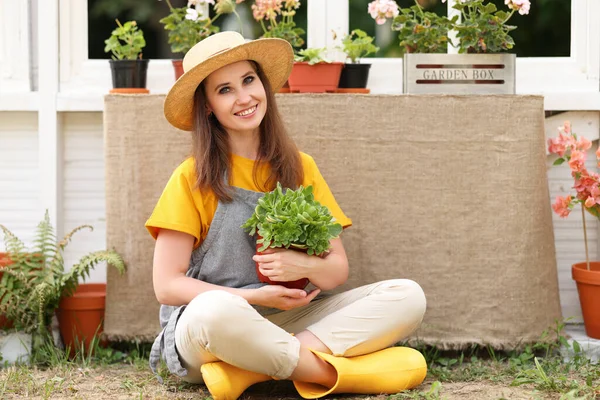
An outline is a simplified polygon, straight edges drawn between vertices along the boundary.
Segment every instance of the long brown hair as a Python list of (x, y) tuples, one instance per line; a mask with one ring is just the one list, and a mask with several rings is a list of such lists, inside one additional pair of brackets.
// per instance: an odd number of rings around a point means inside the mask
[[(266, 93), (267, 106), (265, 115), (259, 127), (259, 146), (258, 153), (253, 170), (253, 179), (256, 186), (262, 191), (268, 191), (274, 189), (278, 181), (284, 187), (296, 189), (302, 183), (304, 176), (300, 156), (296, 145), (288, 135), (278, 110), (274, 95), (269, 82), (259, 64), (253, 61), (249, 60), (263, 85)], [(212, 113), (208, 115), (204, 83), (201, 83), (195, 92), (194, 119), (194, 126), (192, 132), (193, 155), (197, 174), (197, 187), (212, 190), (220, 201), (227, 202), (232, 201), (232, 192), (228, 184), (231, 180), (231, 167), (229, 139), (227, 132)], [(259, 164), (263, 162), (269, 163), (270, 173), (266, 182), (259, 182), (257, 177)], [(228, 183), (225, 182), (226, 175)]]

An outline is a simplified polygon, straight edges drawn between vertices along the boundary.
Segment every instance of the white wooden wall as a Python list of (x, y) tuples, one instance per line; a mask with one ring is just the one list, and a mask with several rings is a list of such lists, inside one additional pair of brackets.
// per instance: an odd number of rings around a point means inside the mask
[[(107, 61), (87, 60), (87, 2), (79, 0), (0, 0), (0, 221), (27, 242), (31, 241), (33, 231), (48, 207), (60, 235), (81, 224), (93, 224), (94, 232), (81, 232), (69, 247), (66, 256), (68, 267), (84, 253), (105, 248), (105, 208), (102, 124), (102, 100), (110, 85), (110, 74)], [(556, 58), (518, 58), (517, 63), (517, 92), (544, 94), (546, 110), (573, 111), (547, 118), (547, 137), (553, 137), (564, 119), (570, 119), (576, 131), (587, 136), (597, 146), (600, 128), (600, 0), (572, 0), (571, 56)], [(567, 219), (554, 218), (554, 223), (561, 301), (564, 315), (579, 318), (580, 312), (576, 289), (570, 275), (570, 265), (584, 258), (580, 213), (575, 213)], [(348, 0), (308, 0), (308, 43), (312, 46), (332, 45), (331, 29), (344, 33), (348, 31)], [(402, 59), (373, 59), (369, 83), (372, 93), (402, 93)], [(150, 64), (148, 83), (152, 93), (165, 93), (173, 82), (173, 73), (169, 60), (153, 60)], [(569, 191), (572, 181), (567, 168), (550, 168), (553, 158), (548, 156), (549, 201)], [(591, 259), (599, 259), (598, 222), (589, 218), (587, 222)], [(94, 271), (90, 282), (105, 282), (106, 268), (101, 266)], [(590, 152), (590, 168), (594, 167), (594, 153)]]

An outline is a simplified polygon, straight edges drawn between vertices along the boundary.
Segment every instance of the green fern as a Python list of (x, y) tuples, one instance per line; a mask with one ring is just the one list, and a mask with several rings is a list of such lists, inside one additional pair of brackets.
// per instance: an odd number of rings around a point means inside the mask
[(40, 337), (48, 337), (48, 327), (62, 297), (72, 295), (80, 281), (84, 281), (97, 264), (104, 261), (113, 266), (122, 274), (125, 270), (126, 266), (121, 256), (113, 250), (97, 251), (83, 256), (69, 271), (65, 272), (64, 259), (64, 251), (76, 233), (84, 229), (94, 230), (90, 225), (84, 225), (76, 227), (58, 242), (46, 210), (44, 218), (37, 226), (33, 242), (33, 249), (27, 250), (23, 242), (4, 226), (0, 225), (4, 235), (5, 248), (12, 263), (2, 269), (4, 273), (0, 282), (0, 313), (5, 314), (7, 318), (13, 320), (16, 328), (29, 333), (38, 333)]

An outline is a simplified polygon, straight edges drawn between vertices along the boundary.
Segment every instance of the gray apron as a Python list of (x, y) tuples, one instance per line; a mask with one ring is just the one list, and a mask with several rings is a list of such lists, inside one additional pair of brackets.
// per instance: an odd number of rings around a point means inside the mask
[[(235, 288), (258, 288), (264, 286), (258, 279), (252, 257), (255, 253), (256, 238), (249, 235), (240, 227), (253, 213), (258, 200), (264, 193), (245, 190), (240, 188), (232, 187), (234, 194), (232, 202), (228, 203), (219, 202), (206, 238), (198, 248), (192, 252), (188, 270), (186, 276), (201, 280), (212, 284)], [(150, 354), (150, 367), (155, 374), (160, 358), (164, 359), (170, 372), (178, 376), (182, 377), (187, 375), (187, 371), (182, 365), (175, 346), (175, 327), (180, 316), (186, 307), (161, 305), (159, 317), (162, 330), (154, 342)], [(253, 306), (263, 316), (281, 312), (279, 309)]]

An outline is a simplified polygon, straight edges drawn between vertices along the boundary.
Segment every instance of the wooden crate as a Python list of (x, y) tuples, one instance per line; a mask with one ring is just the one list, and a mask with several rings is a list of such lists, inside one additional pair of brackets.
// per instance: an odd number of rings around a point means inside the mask
[(435, 94), (439, 93), (452, 94), (515, 94), (515, 70), (516, 54), (404, 54), (403, 75), (404, 79), (403, 92), (414, 94)]

